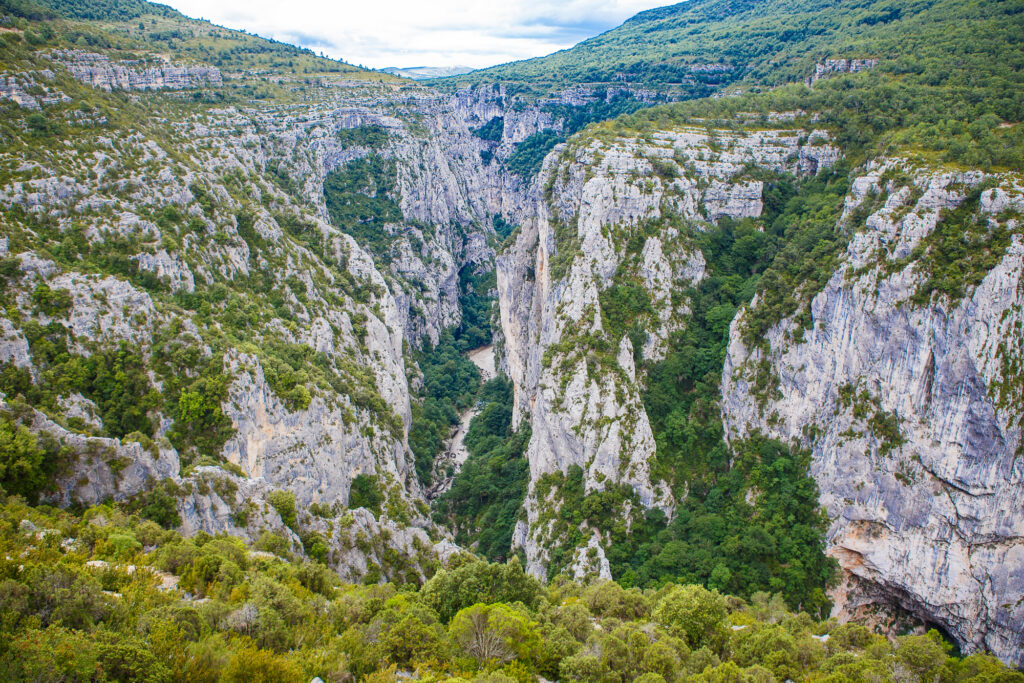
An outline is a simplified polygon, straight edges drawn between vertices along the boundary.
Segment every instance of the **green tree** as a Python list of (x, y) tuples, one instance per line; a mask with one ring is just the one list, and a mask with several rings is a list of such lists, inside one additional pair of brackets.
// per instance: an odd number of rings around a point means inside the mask
[(7, 492), (22, 495), (31, 500), (36, 500), (40, 492), (50, 483), (45, 460), (47, 453), (39, 445), (37, 436), (24, 426), (13, 421), (6, 415), (0, 418), (0, 483)]
[(672, 586), (658, 602), (654, 611), (654, 619), (674, 634), (685, 640), (689, 647), (696, 648), (707, 646), (717, 650), (723, 646), (728, 636), (725, 620), (727, 613), (726, 599), (715, 590), (710, 591), (699, 585)]
[(505, 564), (491, 563), (475, 559), (469, 559), (459, 566), (438, 571), (421, 589), (423, 602), (436, 611), (443, 622), (448, 622), (461, 610), (478, 603), (491, 604), (501, 602), (508, 603), (521, 602), (528, 607), (536, 605), (542, 593), (542, 586), (536, 579), (524, 572), (517, 557)]
[(220, 680), (224, 683), (294, 683), (302, 678), (302, 672), (289, 660), (269, 650), (249, 645), (241, 648), (235, 652), (224, 669)]
[(532, 623), (522, 614), (501, 603), (489, 605), (477, 604), (460, 610), (449, 624), (449, 635), (465, 655), (474, 659), (479, 665), (491, 662), (505, 663), (517, 658), (528, 659), (535, 654), (540, 641)]

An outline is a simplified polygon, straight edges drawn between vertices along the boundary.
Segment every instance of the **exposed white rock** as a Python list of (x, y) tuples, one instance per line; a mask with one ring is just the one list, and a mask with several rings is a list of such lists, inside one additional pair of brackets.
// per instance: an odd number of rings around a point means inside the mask
[(22, 333), (6, 318), (0, 318), (0, 363), (10, 363), (19, 368), (34, 370), (30, 356), (28, 342)]
[[(413, 495), (418, 490), (410, 457), (400, 434), (388, 436), (378, 424), (371, 426), (367, 417), (344, 402), (339, 404), (316, 395), (306, 409), (293, 412), (288, 410), (266, 382), (261, 365), (255, 357), (243, 354), (228, 359), (226, 369), (235, 379), (230, 389), (226, 413), (235, 426), (236, 434), (223, 448), (225, 459), (240, 466), (247, 476), (264, 478), (271, 484), (294, 492), (300, 504), (319, 502), (347, 504), (352, 479), (360, 474), (387, 475), (406, 486)], [(377, 429), (376, 439), (367, 439), (363, 433), (368, 429)]]
[[(655, 441), (643, 405), (633, 352), (653, 360), (665, 356), (667, 340), (689, 313), (687, 302), (676, 295), (705, 277), (705, 259), (671, 222), (672, 215), (688, 221), (715, 221), (724, 216), (739, 218), (761, 215), (761, 183), (741, 177), (750, 164), (782, 172), (799, 173), (829, 166), (839, 157), (823, 132), (816, 132), (813, 145), (803, 131), (760, 131), (740, 133), (684, 127), (652, 134), (647, 140), (620, 138), (609, 141), (590, 139), (557, 147), (547, 159), (516, 243), (496, 260), (505, 364), (515, 388), (514, 423), (528, 417), (533, 434), (527, 451), (532, 485), (526, 501), (527, 525), (517, 531), (515, 543), (526, 550), (528, 570), (540, 576), (545, 572), (548, 544), (557, 542), (538, 526), (542, 508), (550, 503), (536, 500), (532, 487), (545, 473), (566, 472), (571, 465), (583, 467), (586, 492), (603, 489), (610, 482), (630, 485), (642, 505), (671, 512), (675, 504), (665, 484), (651, 481), (649, 464), (655, 454)], [(636, 350), (628, 337), (607, 340), (618, 353), (614, 363), (605, 363), (589, 354), (585, 335), (604, 334), (599, 296), (623, 267), (642, 282), (654, 310), (642, 348)], [(632, 234), (642, 235), (639, 252), (631, 256), (625, 248)], [(666, 218), (656, 235), (643, 232), (648, 222)]]
[[(1010, 598), (1024, 590), (1024, 464), (1021, 460), (1021, 396), (1001, 390), (1005, 360), (1021, 357), (1021, 329), (1024, 307), (1024, 241), (1015, 218), (1009, 226), (1015, 234), (1000, 263), (956, 305), (939, 298), (920, 306), (909, 301), (923, 279), (913, 262), (887, 269), (934, 229), (942, 211), (963, 202), (964, 189), (980, 182), (980, 174), (921, 170), (913, 172), (917, 201), (906, 188), (894, 192), (868, 219), (865, 230), (852, 238), (844, 262), (811, 304), (813, 326), (794, 342), (794, 323), (787, 319), (770, 330), (768, 359), (780, 385), (761, 407), (753, 394), (749, 368), (762, 352), (745, 348), (739, 333), (744, 318), (734, 321), (723, 379), (723, 412), (731, 439), (755, 431), (812, 448), (812, 472), (832, 522), (828, 532), (829, 550), (851, 577), (874, 587), (876, 598), (891, 601), (947, 629), (967, 649), (986, 647), (1007, 661), (1019, 664), (1024, 650), (1024, 605)], [(1024, 208), (1020, 187), (1005, 179), (1001, 187), (985, 191), (979, 209), (994, 224), (1002, 207)], [(909, 162), (896, 160), (877, 165), (854, 183), (847, 209), (888, 190), (879, 183), (887, 167), (911, 168)], [(870, 423), (854, 418), (850, 391), (875, 415), (890, 415), (899, 429), (899, 440), (874, 433)]]
[(86, 84), (106, 91), (119, 90), (133, 91), (167, 89), (186, 89), (204, 86), (219, 86), (223, 83), (219, 68), (206, 65), (183, 65), (160, 61), (154, 63), (126, 60), (112, 61), (105, 55), (78, 50), (58, 50), (50, 53), (51, 58), (66, 67), (75, 78)]
[(154, 254), (142, 253), (133, 258), (138, 264), (140, 269), (149, 271), (168, 283), (172, 291), (182, 291), (191, 293), (196, 289), (193, 275), (189, 268), (181, 259), (170, 256), (166, 250), (162, 249)]
[(81, 394), (76, 393), (66, 397), (62, 397), (57, 400), (58, 404), (62, 410), (66, 419), (77, 419), (82, 421), (86, 425), (98, 430), (102, 430), (103, 424), (98, 409), (94, 402), (83, 397)]
[(612, 577), (609, 564), (598, 536), (595, 532), (586, 545), (575, 550), (570, 568), (571, 575), (578, 581), (610, 581)]

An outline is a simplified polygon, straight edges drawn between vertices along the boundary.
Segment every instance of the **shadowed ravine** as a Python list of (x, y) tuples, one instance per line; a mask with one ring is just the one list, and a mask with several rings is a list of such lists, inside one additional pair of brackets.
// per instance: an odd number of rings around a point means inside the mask
[[(449, 490), (461, 467), (469, 455), (464, 443), (464, 439), (473, 418), (480, 413), (481, 406), (475, 403), (460, 414), (459, 423), (446, 441), (442, 451), (435, 460), (431, 478), (432, 484), (425, 492), (425, 496), (430, 502)], [(495, 378), (495, 362), (493, 345), (485, 345), (469, 351), (466, 356), (480, 371), (481, 384)]]

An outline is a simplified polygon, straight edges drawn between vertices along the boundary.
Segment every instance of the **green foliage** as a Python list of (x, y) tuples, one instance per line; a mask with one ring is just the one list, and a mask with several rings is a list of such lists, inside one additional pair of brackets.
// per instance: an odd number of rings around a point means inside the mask
[[(12, 495), (0, 507), (0, 544), (14, 560), (0, 562), (0, 676), (3, 680), (204, 681), (393, 680), (395, 670), (415, 671), (422, 680), (524, 681), (536, 679), (617, 683), (695, 680), (710, 683), (767, 683), (788, 678), (795, 681), (941, 680), (950, 683), (1023, 683), (1024, 677), (985, 654), (957, 657), (937, 633), (899, 637), (895, 643), (862, 627), (788, 612), (778, 596), (754, 595), (749, 603), (695, 586), (669, 584), (656, 591), (624, 590), (612, 581), (583, 587), (563, 580), (544, 586), (524, 572), (517, 561), (493, 565), (461, 554), (422, 586), (385, 584), (366, 586), (343, 584), (332, 571), (316, 562), (255, 556), (240, 539), (201, 533), (189, 540), (110, 504), (81, 513), (29, 507)], [(149, 570), (176, 575), (178, 589), (161, 590)], [(40, 536), (19, 529), (25, 518), (48, 533)], [(829, 634), (825, 644), (810, 637)]]
[(684, 639), (691, 648), (709, 647), (714, 650), (721, 650), (728, 637), (726, 626), (726, 618), (728, 613), (726, 599), (716, 591), (711, 591), (696, 585), (673, 587), (662, 596), (653, 613), (654, 619), (659, 622), (676, 635)]
[(442, 569), (423, 585), (420, 593), (423, 601), (435, 611), (443, 622), (447, 623), (461, 611), (479, 603), (521, 603), (530, 609), (537, 605), (542, 593), (542, 585), (524, 571), (517, 557), (504, 564), (491, 564), (474, 558), (452, 569)]
[(397, 223), (404, 219), (397, 201), (397, 172), (395, 162), (374, 153), (351, 161), (328, 174), (324, 181), (324, 196), (329, 216), (334, 225), (352, 236), (384, 263), (390, 262), (391, 237), (384, 227), (387, 223)]
[(491, 605), (477, 604), (459, 611), (449, 624), (449, 634), (463, 653), (480, 664), (496, 662), (504, 663), (517, 659), (528, 659), (538, 647), (538, 637), (527, 616), (503, 604), (499, 603)]
[(91, 355), (83, 356), (69, 352), (69, 333), (61, 324), (53, 322), (44, 327), (33, 321), (27, 321), (23, 328), (36, 364), (41, 370), (41, 381), (36, 385), (25, 375), (12, 368), (0, 373), (0, 389), (10, 395), (22, 394), (29, 403), (55, 415), (64, 413), (57, 403), (57, 397), (78, 393), (97, 404), (106, 435), (120, 438), (137, 431), (151, 438), (154, 427), (148, 413), (160, 405), (160, 394), (151, 386), (145, 357), (126, 342), (120, 342), (116, 348), (99, 348)]
[(272, 650), (249, 646), (238, 650), (228, 663), (220, 679), (226, 683), (290, 683), (304, 677), (295, 663), (277, 656)]
[(181, 518), (177, 511), (177, 496), (180, 492), (172, 481), (167, 480), (155, 484), (147, 491), (139, 495), (132, 507), (138, 510), (139, 514), (144, 518), (152, 521), (167, 529), (175, 528), (181, 525)]
[(479, 414), (474, 417), (464, 438), (469, 455), (449, 489), (435, 502), (435, 519), (446, 524), (455, 531), (456, 541), (464, 546), (474, 544), (477, 552), (493, 561), (508, 559), (513, 530), (526, 494), (529, 472), (524, 453), (529, 440), (529, 426), (524, 426), (517, 432), (511, 431), (512, 387), (509, 381), (499, 377), (491, 380), (482, 387), (479, 401), (483, 406)]
[(41, 493), (53, 487), (54, 477), (67, 462), (71, 452), (48, 432), (36, 434), (9, 413), (0, 413), (0, 486), (8, 493), (21, 495), (31, 501), (36, 501)]
[(381, 508), (384, 498), (379, 486), (378, 478), (373, 475), (359, 474), (352, 481), (349, 496), (349, 508), (356, 508), (362, 507), (372, 512), (378, 517), (381, 513)]
[(37, 4), (70, 19), (99, 20), (103, 21), (136, 19), (141, 16), (154, 14), (156, 15), (177, 14), (165, 6), (152, 4), (143, 0), (35, 0)]
[(531, 135), (518, 144), (506, 163), (508, 170), (524, 178), (530, 178), (538, 172), (546, 155), (559, 143), (564, 141), (570, 136), (593, 122), (611, 119), (623, 114), (634, 112), (650, 103), (635, 99), (631, 94), (618, 93), (609, 97), (606, 90), (599, 90), (594, 93), (595, 99), (587, 104), (577, 106), (552, 104), (546, 107), (555, 119), (562, 121), (561, 133), (551, 129), (541, 130)]
[(495, 232), (500, 238), (505, 239), (509, 238), (516, 229), (516, 226), (506, 221), (502, 216), (495, 214), (493, 217), (492, 222)]
[(284, 341), (268, 335), (257, 349), (266, 381), (290, 411), (306, 410), (312, 400), (314, 390), (325, 396), (347, 399), (353, 406), (369, 411), (383, 429), (394, 435), (400, 435), (402, 431), (401, 421), (378, 391), (373, 371), (342, 356), (330, 357), (323, 352), (316, 351), (307, 345)]
[(955, 209), (943, 211), (935, 229), (923, 238), (907, 257), (888, 267), (896, 269), (913, 263), (914, 270), (924, 275), (924, 281), (917, 288), (911, 300), (918, 305), (927, 305), (935, 298), (950, 306), (955, 306), (969, 291), (980, 284), (985, 277), (1002, 259), (1011, 242), (1011, 233), (1004, 220), (993, 222), (979, 212), (980, 196), (985, 187), (976, 187)]
[[(780, 306), (791, 314), (835, 270), (829, 264), (842, 242), (829, 218), (806, 211), (806, 206), (827, 206), (829, 212), (837, 211), (845, 182), (842, 176), (822, 176), (795, 183), (784, 178), (770, 179), (765, 188), (764, 230), (756, 222), (720, 219), (718, 225), (690, 233), (705, 258), (709, 276), (687, 294), (692, 313), (684, 329), (673, 336), (666, 359), (646, 367), (648, 382), (642, 398), (658, 445), (652, 473), (666, 481), (683, 503), (671, 525), (654, 512), (635, 520), (630, 536), (619, 534), (608, 555), (615, 576), (627, 584), (644, 586), (671, 578), (690, 583), (703, 583), (743, 597), (758, 591), (782, 592), (789, 604), (811, 610), (824, 608), (824, 589), (833, 576), (833, 564), (823, 553), (824, 521), (817, 509), (817, 488), (808, 474), (809, 454), (758, 437), (733, 444), (731, 457), (725, 442), (719, 404), (719, 387), (731, 323), (738, 309), (760, 291), (763, 299), (749, 314), (748, 327), (762, 334), (780, 313), (772, 297), (788, 297)], [(637, 303), (625, 304), (622, 287), (601, 296), (614, 312), (607, 320), (621, 327)], [(788, 283), (779, 290), (765, 291), (768, 272)], [(592, 524), (601, 524), (593, 515), (587, 516), (581, 499), (578, 510)]]
[(496, 116), (491, 119), (486, 123), (479, 127), (471, 131), (474, 135), (483, 140), (493, 142), (500, 142), (502, 138), (504, 129), (504, 117)]
[(155, 340), (151, 360), (152, 366), (163, 381), (164, 409), (175, 421), (166, 436), (187, 462), (197, 456), (218, 457), (224, 444), (234, 433), (232, 422), (223, 412), (222, 404), (227, 398), (227, 391), (232, 379), (225, 371), (222, 357), (217, 354), (206, 355), (197, 345), (184, 342), (172, 327)]
[(514, 173), (524, 178), (530, 178), (538, 172), (546, 155), (560, 142), (566, 139), (554, 130), (546, 129), (532, 134), (516, 145), (515, 149), (506, 162), (506, 166), (510, 172)]
[[(520, 82), (541, 93), (579, 83), (629, 83), (662, 91), (681, 101), (704, 97), (693, 104), (647, 110), (633, 120), (647, 122), (686, 111), (697, 117), (715, 116), (729, 122), (739, 112), (794, 111), (820, 112), (821, 122), (836, 130), (844, 152), (856, 157), (866, 146), (878, 151), (898, 145), (940, 151), (943, 157), (973, 166), (1020, 168), (1024, 143), (1021, 53), (1017, 38), (1024, 27), (1024, 20), (1016, 3), (997, 0), (970, 3), (948, 0), (894, 4), (887, 0), (836, 3), (823, 0), (707, 0), (677, 4), (640, 13), (619, 27), (547, 57), (507, 64), (446, 80), (453, 84), (503, 82), (512, 93)], [(811, 92), (802, 86), (764, 92), (768, 88), (804, 81), (824, 58), (878, 58), (881, 62), (870, 72), (819, 80)], [(737, 86), (754, 94), (711, 100), (706, 95)]]
[(849, 238), (838, 222), (848, 188), (847, 169), (841, 166), (833, 170), (794, 184), (784, 180), (776, 184), (770, 194), (766, 193), (765, 228), (774, 239), (769, 238), (760, 253), (751, 254), (758, 264), (769, 264), (757, 285), (758, 306), (749, 308), (742, 333), (744, 342), (751, 347), (763, 343), (765, 333), (782, 319), (796, 314), (802, 329), (810, 327), (809, 303), (825, 285), (835, 270)]
[[(838, 172), (798, 181), (771, 175), (763, 177), (765, 212), (760, 221), (721, 218), (716, 225), (693, 226), (671, 217), (636, 230), (624, 248), (627, 255), (609, 284), (599, 294), (603, 335), (572, 340), (572, 349), (583, 347), (591, 359), (614, 366), (614, 352), (622, 336), (628, 334), (636, 351), (643, 345), (653, 312), (646, 290), (632, 274), (630, 254), (640, 254), (647, 235), (663, 230), (667, 222), (703, 253), (709, 275), (696, 287), (676, 294), (692, 311), (683, 328), (672, 336), (665, 360), (645, 366), (647, 381), (642, 399), (658, 445), (651, 473), (667, 483), (682, 503), (671, 525), (657, 509), (645, 513), (630, 487), (605, 485), (603, 491), (584, 492), (582, 470), (573, 467), (563, 474), (547, 475), (537, 483), (538, 500), (553, 497), (548, 540), (552, 546), (550, 572), (566, 566), (574, 549), (587, 540), (580, 526), (601, 530), (611, 546), (606, 553), (614, 576), (627, 585), (648, 586), (671, 580), (703, 584), (746, 597), (757, 591), (781, 592), (791, 605), (814, 611), (827, 607), (823, 590), (832, 579), (834, 563), (823, 554), (824, 521), (817, 508), (817, 488), (808, 474), (809, 454), (758, 437), (726, 447), (719, 404), (719, 386), (732, 322), (739, 309), (760, 292), (759, 306), (747, 312), (746, 334), (756, 328), (759, 341), (770, 325), (806, 305), (835, 269), (835, 261), (847, 240), (835, 227), (846, 188), (845, 173)], [(770, 372), (762, 371), (758, 386), (765, 396), (774, 385)], [(627, 505), (633, 511), (626, 520), (617, 512)], [(785, 286), (766, 286), (765, 280), (784, 282)]]
[[(815, 125), (828, 127), (847, 156), (857, 162), (880, 154), (916, 151), (929, 161), (946, 161), (984, 169), (1021, 169), (1024, 129), (1019, 124), (1024, 114), (1024, 98), (1021, 94), (1021, 53), (1016, 44), (1024, 19), (1014, 4), (992, 0), (969, 4), (948, 0), (910, 5), (895, 21), (860, 25), (858, 3), (846, 3), (797, 18), (814, 3), (803, 0), (773, 0), (758, 7), (759, 21), (790, 23), (791, 35), (811, 37), (788, 44), (756, 41), (767, 52), (782, 47), (784, 64), (769, 55), (745, 76), (750, 91), (736, 97), (697, 100), (643, 110), (617, 124), (644, 131), (669, 125), (669, 121), (701, 119), (731, 126), (740, 112), (765, 115), (769, 112), (801, 110), (816, 117)], [(879, 57), (880, 63), (870, 71), (849, 75), (838, 75), (815, 82), (812, 89), (797, 84), (809, 75), (818, 56)], [(730, 40), (746, 40), (748, 32), (727, 30), (743, 17), (733, 15), (717, 25)], [(806, 33), (807, 28), (817, 23), (823, 30)], [(887, 0), (868, 3), (881, 9)], [(767, 91), (764, 85), (781, 86)], [(714, 41), (703, 44), (713, 49)], [(775, 16), (772, 6), (783, 16)]]
[(460, 286), (460, 307), (462, 311), (462, 319), (455, 333), (459, 346), (467, 351), (490, 343), (492, 338), (492, 310), (495, 304), (493, 292), (496, 288), (496, 274), (494, 268), (476, 273), (478, 266), (470, 265), (461, 269), (459, 274)]
[(422, 401), (413, 404), (412, 419), (409, 435), (409, 443), (415, 457), (417, 475), (423, 483), (429, 484), (434, 459), (441, 449), (452, 428), (459, 423), (459, 414), (469, 408), (480, 383), (480, 373), (476, 366), (462, 353), (464, 347), (449, 330), (441, 334), (437, 346), (432, 346), (427, 339), (416, 359), (423, 375)]
[(412, 405), (412, 423), (409, 434), (409, 443), (415, 457), (417, 474), (423, 483), (429, 484), (434, 461), (451, 429), (459, 423), (459, 414), (470, 407), (480, 385), (480, 373), (476, 366), (461, 353), (490, 343), (492, 335), (491, 318), (494, 299), (492, 292), (496, 285), (496, 276), (493, 269), (480, 272), (472, 264), (460, 269), (460, 306), (462, 314), (459, 326), (441, 333), (436, 346), (425, 341), (421, 350), (413, 356), (423, 374), (423, 385), (420, 392), (421, 400)]
[(44, 283), (40, 283), (33, 291), (32, 298), (36, 311), (50, 317), (59, 318), (66, 317), (73, 305), (73, 301), (68, 290), (62, 289), (54, 290)]
[(292, 491), (274, 490), (267, 496), (267, 500), (280, 516), (283, 523), (293, 530), (298, 531), (297, 522), (297, 515), (295, 505), (295, 495)]
[(359, 146), (374, 149), (379, 149), (387, 145), (389, 135), (388, 130), (382, 126), (374, 124), (375, 125), (365, 125), (352, 128), (346, 128), (340, 129), (337, 133), (337, 137), (339, 141), (343, 146), (348, 147)]
[(648, 317), (654, 314), (647, 289), (639, 281), (627, 281), (611, 285), (599, 293), (599, 301), (603, 328), (611, 335), (613, 340), (622, 338), (625, 333), (629, 335), (635, 351), (638, 354), (646, 338), (644, 323), (648, 322)]

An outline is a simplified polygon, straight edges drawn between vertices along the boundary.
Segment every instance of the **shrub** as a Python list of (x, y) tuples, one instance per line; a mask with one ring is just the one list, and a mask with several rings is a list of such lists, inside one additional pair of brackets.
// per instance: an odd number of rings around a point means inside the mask
[(727, 613), (727, 604), (725, 598), (716, 591), (710, 591), (699, 585), (674, 586), (659, 600), (653, 614), (655, 620), (666, 627), (669, 631), (681, 638), (692, 648), (708, 647), (719, 650), (724, 644), (728, 636), (725, 621)]
[(384, 502), (384, 497), (380, 490), (377, 476), (365, 474), (360, 474), (353, 479), (350, 490), (349, 503), (349, 508), (364, 508), (370, 511), (376, 516), (380, 516), (382, 503)]

